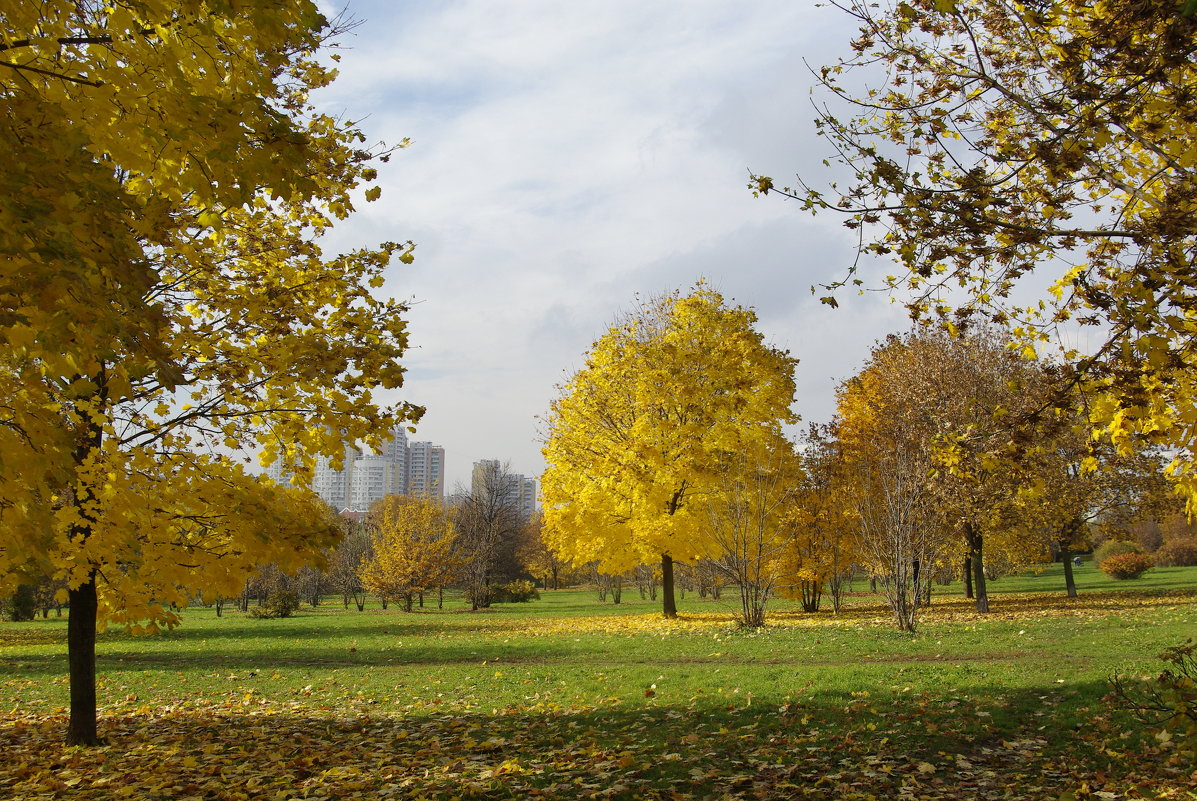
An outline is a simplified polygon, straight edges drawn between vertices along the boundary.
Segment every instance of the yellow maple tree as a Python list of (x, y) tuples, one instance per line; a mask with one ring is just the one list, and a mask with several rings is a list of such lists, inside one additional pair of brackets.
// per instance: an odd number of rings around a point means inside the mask
[(451, 517), (440, 503), (424, 497), (389, 495), (374, 503), (369, 512), (368, 523), (373, 533), (373, 554), (358, 570), (364, 588), (387, 600), (403, 603), (405, 612), (412, 611), (415, 596), (444, 586), (452, 580), (460, 562), (455, 552), (456, 538)]
[(319, 236), (352, 210), (359, 186), (377, 177), (372, 161), (388, 152), (363, 149), (360, 130), (315, 111), (307, 96), (335, 76), (315, 55), (335, 31), (310, 1), (240, 4), (135, 0), (115, 4), (53, 0), (6, 5), (0, 16), (0, 243), (6, 265), (0, 276), (0, 390), (6, 398), (0, 426), (0, 592), (40, 574), (68, 581), (71, 700), (69, 743), (96, 744), (95, 632), (109, 620), (151, 629), (175, 623), (188, 588), (234, 594), (254, 566), (275, 560), (291, 568), (336, 540), (336, 529), (309, 493), (284, 489), (250, 473), (230, 452), (265, 445), (265, 462), (279, 459), (302, 480), (319, 454), (340, 457), (345, 439), (371, 441), (420, 412), (407, 404), (382, 405), (373, 392), (401, 385), (406, 335), (402, 304), (372, 297), (392, 256), (410, 261), (410, 247), (391, 243), (330, 258), (321, 251)]
[(544, 455), (548, 464), (542, 483), (546, 538), (552, 548), (578, 565), (597, 561), (603, 573), (621, 574), (638, 565), (661, 563), (663, 614), (676, 617), (672, 563), (715, 556), (718, 549), (706, 531), (704, 498), (725, 454), (737, 452), (755, 439), (774, 435), (781, 424), (792, 421), (794, 360), (785, 352), (765, 345), (752, 310), (726, 304), (720, 294), (700, 283), (688, 294), (673, 293), (651, 299), (619, 321), (592, 346), (585, 365), (562, 387), (550, 410)]

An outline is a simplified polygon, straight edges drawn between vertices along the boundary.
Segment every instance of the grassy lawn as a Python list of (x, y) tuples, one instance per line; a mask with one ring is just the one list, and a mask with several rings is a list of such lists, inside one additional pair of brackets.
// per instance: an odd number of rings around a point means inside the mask
[(540, 601), (472, 613), (453, 597), (443, 611), (345, 610), (334, 600), (285, 620), (258, 620), (201, 608), (186, 611), (180, 629), (144, 638), (108, 631), (98, 639), (101, 730), (111, 744), (96, 750), (68, 749), (60, 745), (67, 699), (64, 619), (0, 625), (0, 798), (181, 798), (214, 799), (627, 797), (664, 798), (1197, 798), (1194, 770), (1108, 699), (1110, 673), (1159, 673), (1158, 652), (1197, 633), (1197, 568), (1155, 569), (1138, 581), (1112, 582), (1087, 563), (1076, 570), (1082, 597), (1064, 599), (1061, 567), (992, 583), (992, 614), (976, 615), (957, 586), (940, 588), (916, 635), (897, 633), (884, 606), (859, 582), (844, 613), (805, 614), (779, 602), (761, 632), (738, 631), (733, 624), (737, 600), (682, 599), (680, 621), (663, 621), (654, 604), (626, 587), (621, 605), (600, 604), (592, 591), (545, 592)]

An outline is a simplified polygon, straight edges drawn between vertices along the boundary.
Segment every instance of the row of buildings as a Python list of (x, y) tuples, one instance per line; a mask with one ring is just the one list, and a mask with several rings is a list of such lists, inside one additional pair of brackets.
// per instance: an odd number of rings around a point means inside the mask
[[(346, 446), (342, 469), (334, 469), (328, 457), (319, 457), (312, 481), (312, 489), (325, 501), (339, 511), (364, 512), (377, 500), (392, 494), (423, 496), (445, 502), (445, 450), (430, 442), (408, 442), (405, 429), (397, 426), (381, 452), (368, 452), (352, 446)], [(529, 519), (537, 509), (537, 479), (510, 472), (496, 460), (481, 460), (474, 463), (470, 491), (478, 496), (496, 475), (501, 478), (501, 491), (509, 504), (517, 508), (522, 519)], [(283, 471), (280, 462), (274, 462), (266, 473), (279, 483), (289, 483), (291, 477)], [(451, 495), (450, 504), (459, 499)]]
[[(396, 427), (381, 452), (370, 452), (351, 446), (345, 448), (342, 470), (334, 469), (328, 457), (319, 457), (311, 486), (320, 497), (336, 509), (363, 512), (376, 500), (391, 494), (419, 495), (444, 501), (445, 452), (443, 448), (430, 442), (408, 442), (406, 432), (402, 427)], [(290, 476), (284, 473), (280, 464), (276, 461), (266, 472), (273, 479), (281, 483), (290, 481)]]

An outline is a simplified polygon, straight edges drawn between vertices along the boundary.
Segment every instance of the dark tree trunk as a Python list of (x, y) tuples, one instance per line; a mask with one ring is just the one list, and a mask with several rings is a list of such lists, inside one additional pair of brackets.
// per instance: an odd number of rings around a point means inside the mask
[(1073, 571), (1072, 556), (1069, 545), (1071, 540), (1070, 536), (1059, 541), (1060, 555), (1063, 562), (1065, 580), (1067, 597), (1074, 598), (1078, 597)]
[(677, 610), (674, 589), (674, 576), (673, 561), (670, 555), (662, 554), (662, 582), (663, 616), (667, 619), (677, 618)]
[(96, 634), (98, 602), (94, 573), (87, 583), (69, 591), (68, 648), (70, 694), (70, 716), (67, 737), (67, 745), (94, 746), (101, 744), (97, 731), (96, 662)]
[(972, 579), (972, 566), (970, 557), (965, 557), (963, 565), (964, 597), (968, 599), (974, 598)]
[(621, 604), (622, 586), (622, 577), (616, 576), (612, 588), (612, 594), (613, 604)]
[[(88, 574), (86, 582), (75, 588), (68, 586), (68, 660), (70, 712), (66, 741), (71, 746), (95, 746), (101, 744), (97, 729), (96, 659), (96, 637), (98, 617), (98, 593), (94, 566)], [(74, 502), (80, 519), (71, 528), (71, 539), (78, 543), (83, 542), (91, 535), (96, 512), (90, 507), (97, 502), (89, 486), (76, 486)], [(75, 448), (74, 461), (77, 468), (85, 465), (90, 456), (100, 450), (103, 444), (103, 430), (94, 422), (87, 427), (86, 435)], [(98, 410), (105, 408), (108, 397), (105, 371), (102, 367), (93, 380), (99, 391), (95, 397)]]
[(989, 613), (989, 608), (983, 560), (983, 535), (974, 525), (970, 524), (965, 527), (966, 540), (969, 550), (969, 558), (971, 563), (975, 596), (976, 611), (982, 613)]
[(443, 587), (438, 587), (438, 609), (443, 609), (444, 594)]
[(420, 608), (424, 608), (424, 594), (422, 591), (418, 593), (418, 604)]

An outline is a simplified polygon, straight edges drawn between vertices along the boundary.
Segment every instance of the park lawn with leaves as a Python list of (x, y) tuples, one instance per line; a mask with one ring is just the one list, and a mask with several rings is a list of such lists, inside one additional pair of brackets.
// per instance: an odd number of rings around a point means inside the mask
[(1152, 728), (1143, 728), (1108, 697), (1110, 673), (1158, 674), (1157, 653), (1197, 633), (1197, 568), (1156, 569), (1137, 581), (1112, 582), (1088, 564), (1078, 570), (1081, 598), (1063, 598), (1060, 568), (994, 582), (992, 614), (976, 615), (955, 586), (944, 588), (914, 635), (901, 634), (863, 582), (843, 614), (805, 614), (779, 602), (764, 630), (740, 631), (732, 623), (737, 600), (681, 599), (679, 621), (662, 620), (656, 604), (625, 588), (623, 604), (600, 604), (590, 591), (545, 592), (540, 601), (471, 613), (455, 598), (442, 611), (346, 610), (333, 601), (281, 621), (189, 608), (177, 630), (139, 638), (114, 630), (99, 637), (102, 748), (62, 746), (67, 696), (64, 620), (0, 624), (0, 754), (0, 797), (60, 799), (605, 798), (1197, 798), (1197, 775)]

